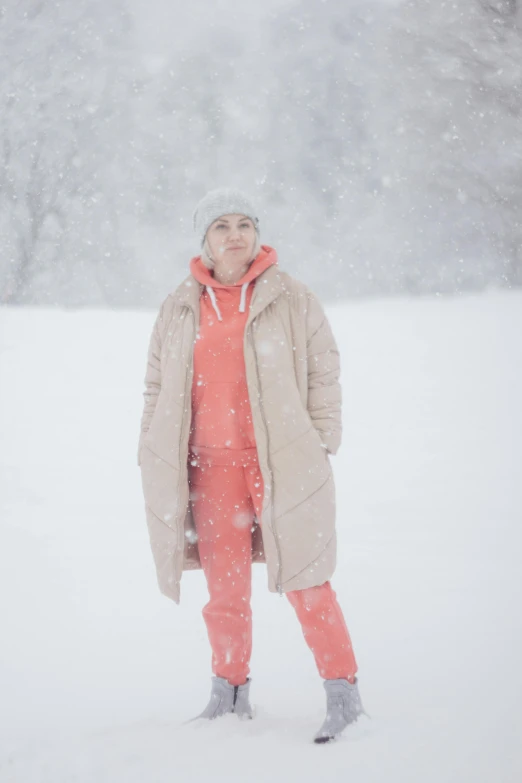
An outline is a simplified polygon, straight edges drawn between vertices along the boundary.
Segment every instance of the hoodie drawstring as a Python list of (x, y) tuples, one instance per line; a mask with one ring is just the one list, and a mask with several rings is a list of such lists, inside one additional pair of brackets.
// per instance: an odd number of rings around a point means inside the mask
[(212, 305), (216, 313), (217, 317), (219, 321), (222, 321), (222, 317), (218, 307), (216, 298), (215, 293), (211, 286), (206, 285), (206, 291), (208, 292)]
[(246, 295), (249, 284), (248, 282), (247, 282), (242, 285), (241, 292), (239, 311), (241, 313), (245, 312), (246, 304)]
[[(206, 290), (208, 293), (214, 310), (216, 314), (219, 321), (222, 321), (222, 317), (218, 306), (216, 296), (214, 291), (212, 287), (207, 285)], [(249, 283), (248, 281), (242, 285), (241, 290), (240, 303), (239, 308), (239, 312), (243, 313), (246, 309), (246, 296)]]

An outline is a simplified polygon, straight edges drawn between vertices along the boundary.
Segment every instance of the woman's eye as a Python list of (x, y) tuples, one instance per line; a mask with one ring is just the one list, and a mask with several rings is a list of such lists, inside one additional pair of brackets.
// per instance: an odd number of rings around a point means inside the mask
[(244, 228), (248, 229), (250, 224), (248, 223), (242, 223), (241, 225), (240, 223), (240, 228)]

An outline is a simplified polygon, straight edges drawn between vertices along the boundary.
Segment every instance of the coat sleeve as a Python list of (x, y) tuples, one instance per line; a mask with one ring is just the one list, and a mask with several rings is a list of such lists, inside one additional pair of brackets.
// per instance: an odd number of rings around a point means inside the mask
[(155, 322), (150, 339), (149, 344), (145, 378), (144, 405), (141, 420), (141, 428), (138, 447), (138, 466), (140, 463), (140, 454), (144, 437), (148, 431), (155, 409), (161, 387), (161, 327), (163, 319), (164, 305), (162, 305)]
[(336, 342), (324, 311), (316, 297), (310, 291), (306, 322), (307, 334), (308, 398), (308, 412), (326, 450), (331, 454), (335, 454), (340, 446), (342, 430), (341, 415), (340, 357)]

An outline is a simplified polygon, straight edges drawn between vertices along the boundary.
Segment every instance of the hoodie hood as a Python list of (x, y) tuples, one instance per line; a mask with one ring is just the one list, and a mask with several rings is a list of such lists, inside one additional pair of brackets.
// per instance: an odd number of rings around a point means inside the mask
[[(193, 258), (190, 264), (190, 270), (193, 277), (204, 286), (219, 321), (223, 321), (218, 302), (218, 296), (226, 298), (237, 290), (240, 294), (239, 305), (239, 313), (245, 313), (247, 302), (247, 291), (251, 282), (252, 282), (267, 269), (278, 262), (276, 251), (271, 247), (264, 245), (243, 277), (233, 284), (224, 284), (216, 281), (211, 272), (205, 265), (200, 256)], [(217, 297), (215, 291), (219, 292)]]
[(200, 283), (206, 287), (210, 287), (214, 289), (221, 288), (229, 288), (240, 287), (252, 281), (268, 268), (278, 262), (277, 254), (274, 249), (266, 245), (262, 245), (261, 249), (244, 276), (239, 280), (232, 284), (224, 284), (217, 281), (213, 276), (211, 271), (203, 262), (200, 256), (193, 258), (190, 263), (190, 271), (193, 277)]

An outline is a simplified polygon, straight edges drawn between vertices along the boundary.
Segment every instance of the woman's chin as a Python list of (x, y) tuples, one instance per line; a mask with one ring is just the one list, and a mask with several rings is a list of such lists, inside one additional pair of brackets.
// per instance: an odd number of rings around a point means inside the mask
[(249, 263), (250, 258), (246, 255), (242, 255), (236, 252), (237, 253), (228, 253), (224, 256), (223, 260), (223, 264), (227, 269), (234, 270), (232, 269), (238, 270)]

